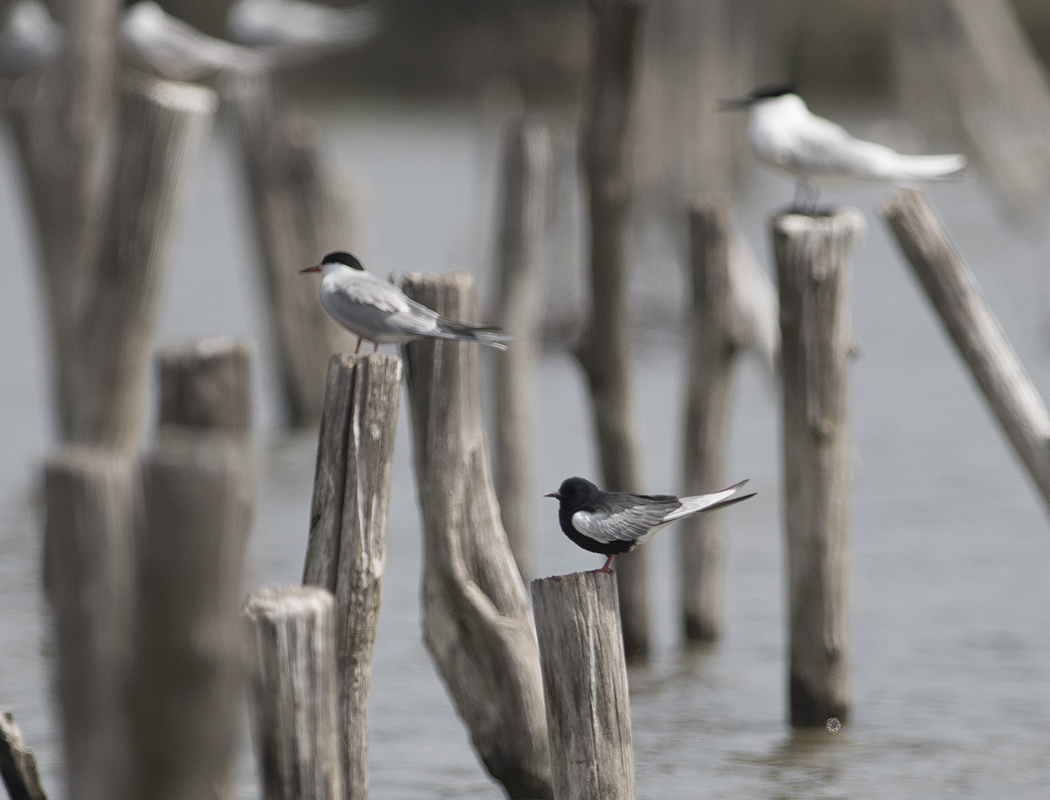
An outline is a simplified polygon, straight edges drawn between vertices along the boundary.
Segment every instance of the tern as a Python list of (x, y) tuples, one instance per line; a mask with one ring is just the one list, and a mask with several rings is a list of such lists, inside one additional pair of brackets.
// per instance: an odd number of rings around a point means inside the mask
[(61, 51), (64, 41), (64, 34), (61, 28), (52, 18), (46, 5), (38, 0), (18, 0), (9, 7), (6, 22), (0, 34), (0, 69), (6, 76), (15, 77), (55, 61)]
[(963, 155), (903, 155), (883, 145), (855, 138), (837, 124), (813, 114), (790, 85), (757, 89), (745, 97), (721, 101), (721, 109), (750, 109), (748, 136), (758, 159), (768, 166), (786, 173), (797, 180), (794, 208), (815, 208), (819, 189), (823, 186), (862, 181), (906, 182), (947, 177), (957, 174), (966, 166)]
[(195, 81), (212, 77), (225, 72), (260, 72), (270, 63), (268, 57), (261, 53), (202, 33), (186, 23), (168, 14), (152, 0), (140, 0), (125, 11), (120, 28), (120, 40), (123, 51), (134, 62), (163, 78), (180, 81)]
[(379, 31), (381, 19), (377, 7), (371, 3), (361, 4), (346, 8), (336, 8), (302, 0), (237, 0), (229, 9), (226, 26), (232, 40), (238, 43), (272, 51), (279, 62), (286, 65), (308, 60), (320, 55), (350, 48), (366, 41)]
[(569, 539), (583, 549), (608, 556), (605, 564), (594, 572), (609, 572), (613, 557), (617, 554), (629, 552), (649, 540), (656, 531), (673, 522), (749, 499), (754, 493), (744, 495), (736, 494), (748, 481), (741, 482), (715, 493), (681, 498), (669, 495), (642, 495), (604, 492), (585, 478), (573, 477), (563, 481), (558, 491), (544, 495), (559, 500), (559, 520), (561, 528)]
[(335, 251), (326, 255), (319, 264), (299, 270), (300, 274), (318, 272), (325, 274), (320, 286), (320, 299), (323, 308), (337, 323), (358, 337), (356, 355), (362, 340), (372, 341), (377, 351), (379, 344), (404, 344), (415, 339), (424, 338), (476, 341), (503, 350), (512, 337), (502, 335), (497, 327), (458, 322), (442, 317), (435, 311), (409, 298), (397, 287), (367, 272), (356, 257), (344, 251)]

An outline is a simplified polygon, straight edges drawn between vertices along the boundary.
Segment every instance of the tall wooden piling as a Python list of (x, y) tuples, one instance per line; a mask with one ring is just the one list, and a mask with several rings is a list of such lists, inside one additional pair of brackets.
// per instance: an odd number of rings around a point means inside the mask
[(162, 436), (143, 458), (141, 473), (144, 497), (143, 525), (137, 543), (137, 603), (134, 670), (127, 690), (132, 760), (130, 797), (150, 797), (159, 800), (189, 800), (207, 796), (232, 797), (233, 760), (236, 749), (242, 679), (247, 650), (240, 604), (244, 553), (252, 514), (253, 492), (241, 445), (227, 437), (194, 433)]
[(551, 750), (554, 793), (555, 800), (633, 800), (636, 795), (627, 677), (614, 573), (587, 572), (536, 580), (531, 584), (539, 646)]
[(219, 90), (232, 108), (254, 217), (262, 279), (277, 352), (280, 377), (290, 425), (301, 427), (315, 423), (322, 411), (324, 379), (330, 355), (346, 349), (350, 337), (325, 314), (317, 298), (317, 282), (298, 275), (297, 270), (317, 262), (327, 251), (352, 248), (347, 238), (348, 213), (341, 197), (332, 191), (321, 163), (315, 136), (305, 123), (292, 124), (282, 115), (272, 75), (243, 73), (224, 76)]
[[(727, 202), (696, 203), (689, 211), (690, 273), (692, 292), (685, 432), (683, 448), (683, 495), (693, 495), (716, 491), (726, 486), (726, 456), (735, 362), (744, 339), (733, 296), (730, 272), (730, 212)], [(721, 514), (703, 514), (681, 522), (678, 534), (681, 621), (685, 638), (696, 641), (712, 641), (719, 636), (722, 615), (724, 524)]]
[(126, 797), (128, 735), (124, 712), (124, 685), (131, 663), (135, 592), (133, 576), (133, 523), (137, 484), (130, 460), (106, 449), (77, 447), (64, 450), (47, 460), (44, 471), (46, 580), (54, 620), (57, 657), (56, 687), (63, 731), (69, 795), (74, 800), (102, 800)]
[[(537, 646), (525, 590), (501, 523), (488, 462), (481, 405), (478, 344), (441, 340), (420, 340), (403, 347), (413, 434), (415, 468), (424, 537), (422, 604), (424, 640), (471, 735), (472, 742), (487, 770), (502, 784), (510, 798), (551, 798), (550, 762)], [(476, 322), (478, 306), (472, 278), (463, 272), (444, 275), (406, 275), (400, 283), (407, 295), (451, 319)]]
[(847, 592), (850, 470), (847, 418), (847, 376), (852, 340), (850, 322), (848, 254), (862, 234), (865, 222), (857, 210), (839, 209), (827, 218), (787, 213), (772, 219), (773, 244), (778, 276), (782, 344), (784, 497), (788, 565), (790, 722), (797, 727), (824, 726), (832, 716), (845, 722), (850, 706)]
[(536, 400), (536, 364), (540, 345), (542, 253), (552, 157), (550, 135), (544, 126), (517, 121), (506, 133), (503, 160), (503, 204), (497, 254), (499, 283), (497, 316), (505, 332), (515, 337), (513, 345), (494, 359), (495, 481), (503, 524), (521, 574), (528, 576), (532, 568), (532, 511), (537, 493), (532, 479), (534, 430), (533, 419)]
[(334, 621), (334, 598), (328, 590), (319, 587), (281, 586), (264, 588), (252, 593), (245, 608), (254, 637), (255, 669), (249, 708), (264, 800), (340, 800), (344, 799)]
[[(589, 0), (592, 29), (590, 87), (579, 136), (579, 155), (589, 209), (589, 273), (591, 312), (576, 354), (589, 383), (603, 489), (634, 492), (641, 490), (641, 466), (629, 372), (630, 356), (627, 293), (627, 264), (626, 229), (631, 189), (631, 162), (627, 136), (632, 93), (638, 58), (638, 36), (645, 0)], [(646, 658), (650, 649), (649, 572), (648, 550), (643, 547), (619, 558), (617, 564), (623, 631), (628, 657)]]
[(993, 313), (981, 295), (976, 278), (952, 243), (941, 222), (920, 191), (907, 188), (887, 199), (881, 211), (903, 252), (981, 391), (1050, 511), (1050, 414), (1043, 399), (1030, 379)]
[(11, 800), (47, 800), (40, 778), (35, 756), (25, 744), (18, 726), (14, 719), (12, 712), (0, 707), (0, 777)]
[(392, 355), (374, 354), (360, 357), (337, 355), (330, 360), (319, 437), (308, 548), (304, 568), (303, 583), (325, 588), (334, 595), (340, 726), (343, 735), (342, 770), (347, 800), (363, 800), (368, 797), (367, 747), (368, 743), (368, 707), (372, 664), (386, 554), (386, 525), (403, 363)]

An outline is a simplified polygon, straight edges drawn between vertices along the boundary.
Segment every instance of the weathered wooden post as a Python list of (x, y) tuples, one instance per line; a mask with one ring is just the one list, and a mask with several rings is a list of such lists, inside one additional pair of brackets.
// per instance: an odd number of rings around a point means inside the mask
[(536, 368), (540, 339), (543, 240), (550, 180), (551, 144), (547, 128), (518, 120), (505, 136), (502, 182), (503, 204), (497, 256), (499, 281), (497, 316), (505, 332), (515, 337), (512, 348), (494, 358), (495, 482), (503, 522), (518, 568), (526, 576), (532, 569), (531, 512), (537, 494), (532, 480)]
[(772, 232), (779, 287), (782, 348), (785, 525), (787, 541), (789, 609), (789, 673), (790, 723), (797, 727), (824, 726), (831, 717), (845, 722), (850, 706), (847, 593), (849, 492), (851, 479), (847, 417), (847, 376), (852, 340), (850, 322), (848, 254), (865, 230), (862, 216), (854, 209), (840, 209), (825, 217), (785, 214), (772, 218)]
[(631, 726), (625, 656), (620, 628), (615, 573), (585, 572), (536, 580), (531, 583), (539, 646), (551, 750), (554, 793), (555, 800), (632, 800), (636, 796)]
[(319, 587), (281, 586), (263, 588), (251, 594), (245, 610), (254, 634), (255, 670), (249, 707), (264, 800), (340, 800), (344, 799), (334, 624), (334, 598), (328, 590)]
[(253, 412), (251, 374), (251, 347), (245, 342), (223, 337), (217, 337), (165, 346), (159, 350), (156, 363), (159, 391), (159, 427), (163, 430), (170, 427), (207, 432), (223, 433), (246, 438), (251, 434)]
[(981, 391), (1050, 511), (1050, 413), (1005, 335), (998, 321), (981, 296), (977, 280), (950, 240), (941, 222), (920, 191), (906, 188), (887, 199), (881, 210), (899, 245)]
[(242, 158), (254, 216), (263, 279), (276, 346), (283, 391), (290, 424), (299, 427), (316, 423), (323, 405), (324, 377), (331, 354), (347, 349), (349, 335), (326, 316), (317, 299), (317, 284), (297, 277), (300, 268), (316, 263), (328, 251), (350, 248), (348, 214), (342, 199), (333, 192), (321, 166), (314, 134), (303, 121), (293, 125), (279, 113), (272, 74), (264, 73), (230, 73), (219, 83), (223, 99), (230, 104), (241, 144)]
[[(683, 495), (695, 495), (719, 490), (725, 486), (727, 444), (736, 358), (745, 338), (733, 295), (730, 259), (730, 210), (726, 201), (696, 203), (689, 211), (691, 307), (685, 430), (683, 453)], [(696, 641), (711, 641), (719, 637), (722, 613), (724, 530), (723, 515), (708, 513), (683, 521), (678, 532), (681, 618), (685, 638)]]
[[(403, 347), (413, 434), (415, 470), (424, 531), (422, 604), (424, 640), (471, 735), (472, 742), (487, 770), (503, 785), (510, 798), (551, 798), (550, 760), (537, 646), (525, 591), (502, 526), (489, 468), (482, 417), (478, 344), (421, 339)], [(406, 275), (400, 284), (408, 296), (448, 317), (468, 322), (478, 319), (478, 306), (472, 278), (463, 272), (437, 276)]]
[[(579, 152), (589, 206), (589, 269), (591, 313), (576, 354), (589, 382), (603, 488), (610, 491), (640, 491), (640, 461), (629, 375), (630, 350), (627, 297), (626, 228), (630, 196), (630, 160), (627, 145), (628, 115), (637, 62), (637, 39), (645, 0), (589, 0), (593, 32), (589, 95), (580, 132)], [(648, 551), (642, 548), (618, 559), (618, 583), (627, 657), (646, 658), (650, 647)]]
[(241, 606), (241, 581), (244, 553), (252, 515), (253, 493), (242, 444), (224, 435), (168, 432), (142, 459), (143, 523), (137, 543), (137, 611), (134, 667), (127, 691), (132, 763), (129, 797), (149, 797), (164, 800), (187, 800), (206, 796), (233, 797), (232, 763), (236, 748), (242, 682), (247, 652)]
[(368, 707), (372, 662), (385, 567), (386, 525), (402, 370), (401, 359), (383, 353), (357, 357), (339, 354), (330, 360), (320, 429), (308, 548), (304, 568), (303, 582), (325, 588), (334, 595), (340, 726), (343, 735), (342, 770), (347, 800), (363, 800), (368, 797), (367, 747), (368, 743)]
[(0, 707), (0, 776), (11, 800), (47, 800), (40, 778), (35, 756), (25, 744), (18, 726), (14, 720), (13, 713)]
[[(56, 403), (63, 440), (134, 449), (142, 427), (144, 397), (159, 291), (192, 166), (207, 131), (216, 105), (215, 93), (202, 87), (143, 78), (124, 81), (116, 120), (117, 152), (105, 162), (113, 171), (105, 173), (78, 142), (63, 141), (69, 134), (89, 140), (95, 135), (80, 130), (83, 119), (68, 124), (57, 104), (63, 82), (47, 74), (21, 86), (9, 96), (7, 104), (32, 203), (40, 245), (51, 332)], [(104, 192), (97, 177), (107, 174)], [(106, 130), (102, 118), (91, 121)]]
[(135, 600), (132, 564), (133, 516), (137, 487), (130, 460), (109, 450), (78, 447), (65, 450), (47, 460), (44, 473), (46, 566), (48, 593), (54, 617), (57, 657), (57, 692), (62, 722), (70, 797), (76, 800), (98, 800), (124, 796), (128, 739), (124, 714), (124, 685), (131, 660), (131, 627)]

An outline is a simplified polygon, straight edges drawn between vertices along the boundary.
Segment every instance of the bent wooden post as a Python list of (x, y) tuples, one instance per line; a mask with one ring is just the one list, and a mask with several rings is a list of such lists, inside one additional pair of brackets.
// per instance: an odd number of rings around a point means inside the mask
[(842, 209), (827, 217), (786, 214), (773, 217), (772, 229), (779, 288), (782, 347), (785, 524), (787, 543), (789, 611), (789, 674), (790, 722), (797, 727), (824, 726), (832, 716), (845, 722), (850, 706), (847, 593), (850, 468), (847, 417), (847, 374), (851, 343), (848, 254), (863, 232), (864, 220), (856, 210)]
[(532, 568), (532, 509), (537, 494), (532, 480), (536, 367), (540, 343), (542, 271), (541, 256), (550, 179), (551, 145), (548, 129), (539, 125), (516, 122), (505, 135), (503, 163), (503, 204), (497, 256), (499, 281), (497, 318), (506, 333), (515, 337), (511, 347), (494, 359), (495, 479), (503, 523), (521, 575), (529, 575)]
[[(424, 640), (468, 729), (475, 748), (488, 771), (501, 782), (510, 798), (551, 798), (550, 762), (537, 646), (525, 591), (502, 526), (488, 462), (482, 415), (478, 344), (443, 340), (418, 340), (403, 347), (412, 424), (415, 469), (424, 535), (422, 604)], [(468, 322), (477, 320), (478, 306), (472, 278), (463, 272), (437, 276), (407, 275), (400, 283), (407, 296), (453, 319)]]
[(940, 221), (920, 190), (905, 189), (888, 198), (881, 210), (899, 245), (981, 391), (1050, 511), (1050, 413), (1005, 335), (999, 323), (981, 295), (976, 278), (953, 245)]
[(254, 633), (255, 669), (249, 708), (264, 800), (343, 800), (343, 786), (334, 625), (334, 599), (329, 590), (317, 587), (281, 586), (260, 589), (250, 595), (245, 611)]
[(636, 795), (628, 689), (624, 650), (620, 626), (615, 573), (587, 572), (536, 580), (531, 583), (540, 653), (551, 752), (554, 796), (558, 800), (633, 800)]
[(132, 565), (133, 519), (137, 488), (130, 460), (107, 450), (78, 447), (64, 450), (47, 461), (44, 469), (46, 582), (54, 616), (57, 657), (57, 692), (62, 722), (70, 797), (76, 800), (99, 800), (123, 796), (129, 742), (125, 723), (123, 691), (131, 661), (132, 625), (135, 594)]
[[(720, 490), (726, 486), (726, 454), (736, 357), (744, 342), (733, 296), (730, 261), (730, 212), (727, 202), (696, 203), (689, 213), (692, 299), (683, 462), (683, 495), (694, 495)], [(724, 522), (721, 514), (703, 514), (682, 522), (678, 533), (681, 621), (685, 638), (696, 641), (712, 641), (719, 636), (722, 613)]]
[(330, 360), (319, 437), (308, 547), (302, 582), (325, 588), (334, 595), (340, 726), (343, 735), (342, 768), (347, 800), (362, 800), (368, 796), (368, 708), (372, 663), (385, 565), (387, 516), (403, 363), (392, 355), (376, 354), (358, 357), (337, 354)]

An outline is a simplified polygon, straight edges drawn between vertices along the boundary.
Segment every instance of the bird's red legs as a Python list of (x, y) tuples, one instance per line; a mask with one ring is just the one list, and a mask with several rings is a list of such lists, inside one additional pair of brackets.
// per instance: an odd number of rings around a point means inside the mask
[(362, 340), (359, 336), (357, 339), (357, 343), (355, 348), (354, 355), (358, 355), (362, 341)]
[(610, 566), (613, 558), (615, 554), (610, 554), (602, 568), (590, 571), (595, 573), (602, 572), (611, 572)]

